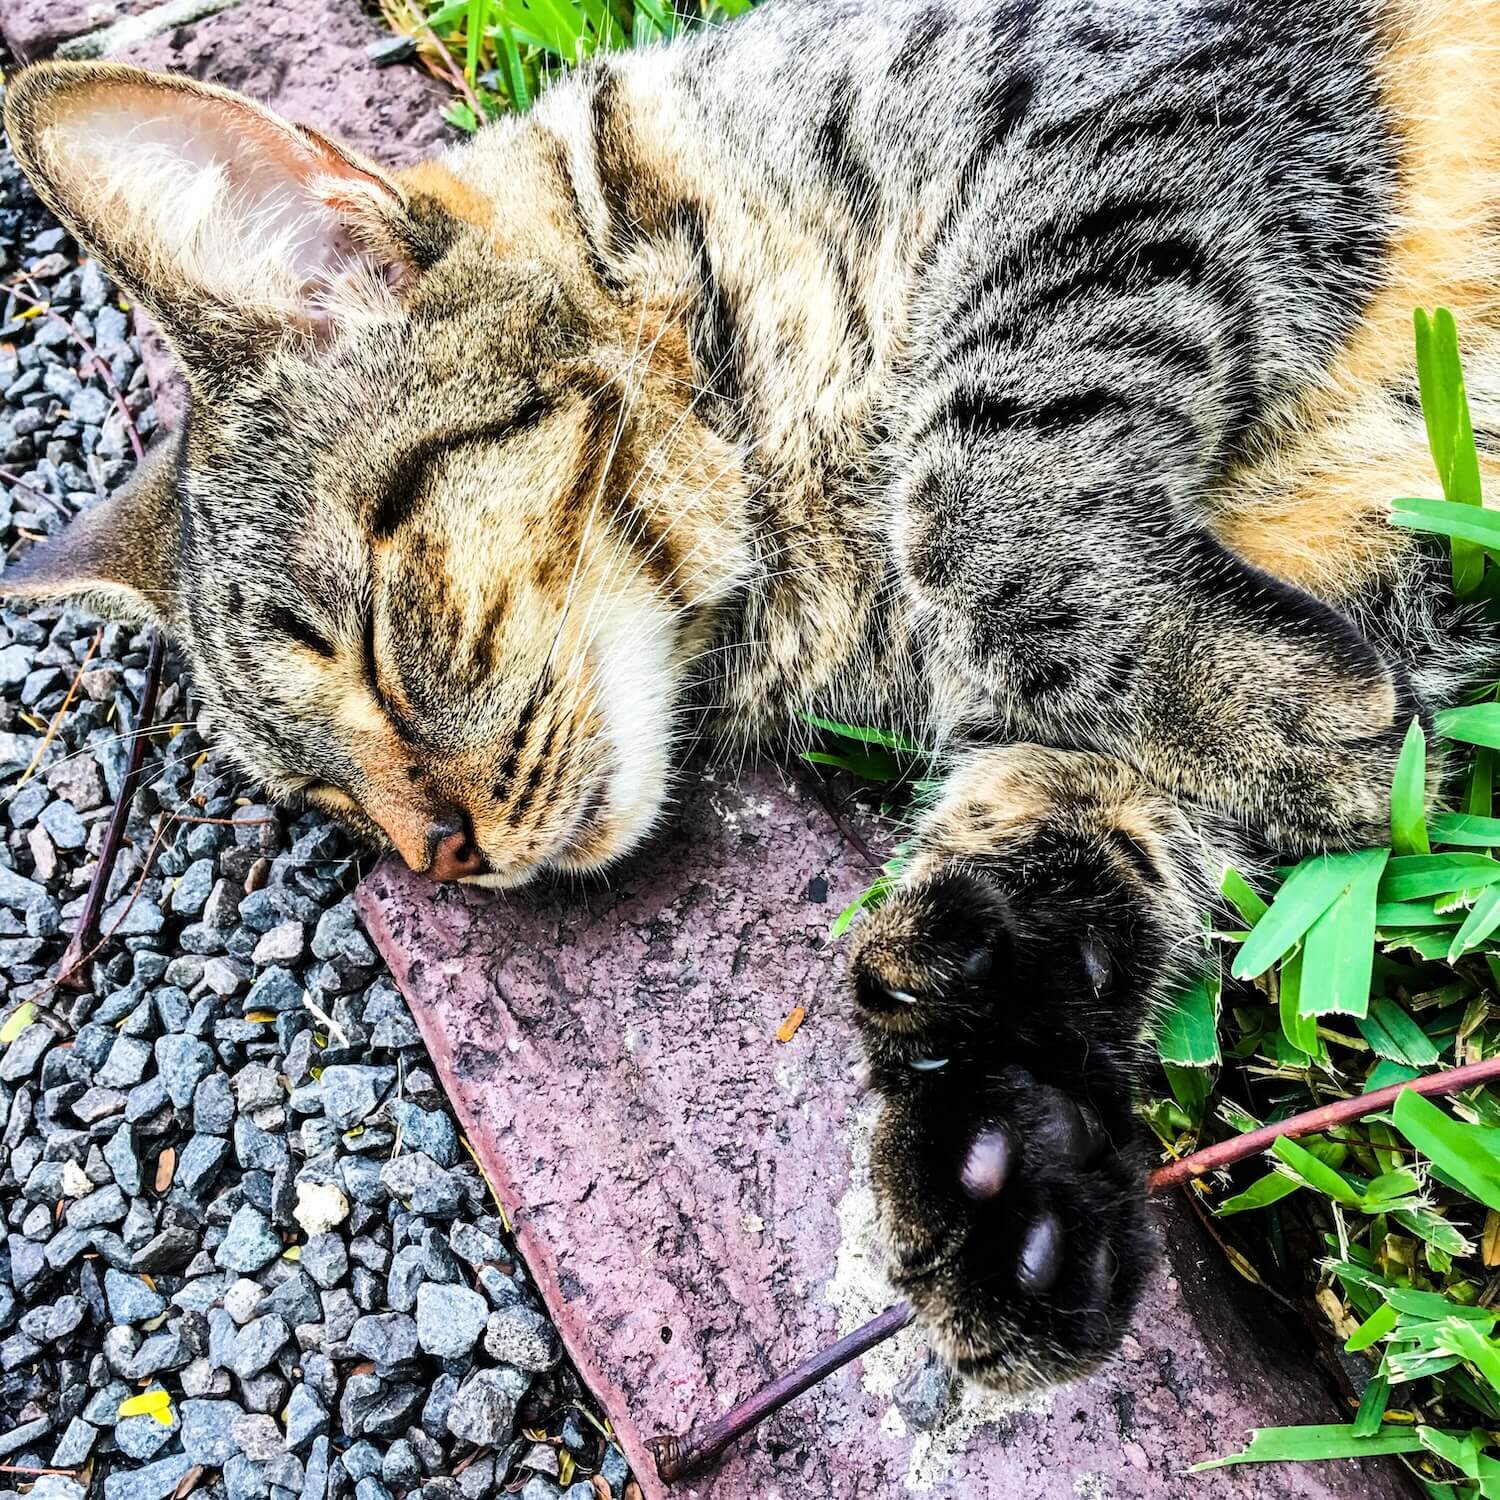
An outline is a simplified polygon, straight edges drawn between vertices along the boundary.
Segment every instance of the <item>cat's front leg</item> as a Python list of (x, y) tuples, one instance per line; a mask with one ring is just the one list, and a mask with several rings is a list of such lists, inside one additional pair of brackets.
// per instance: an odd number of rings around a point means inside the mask
[(1012, 1392), (1080, 1376), (1114, 1351), (1127, 1325), (1154, 1255), (1144, 1196), (1145, 1152), (1133, 1112), (1146, 1028), (1168, 978), (1196, 953), (1203, 861), (1196, 833), (1176, 805), (1111, 757), (1023, 745), (976, 752), (954, 772), (942, 800), (921, 825), (917, 852), (900, 889), (861, 926), (852, 952), (851, 975), (874, 1084), (884, 1099), (872, 1149), (872, 1168), (893, 1276), (954, 1368), (979, 1382)]

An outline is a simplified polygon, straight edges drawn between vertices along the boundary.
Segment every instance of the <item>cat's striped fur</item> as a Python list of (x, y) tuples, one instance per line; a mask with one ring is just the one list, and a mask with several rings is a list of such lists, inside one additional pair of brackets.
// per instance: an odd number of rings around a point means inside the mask
[(6, 101), (13, 146), (44, 196), (167, 328), (194, 391), (187, 429), (130, 494), (5, 575), (12, 594), (74, 594), (170, 626), (229, 742), (274, 787), (307, 795), (422, 866), (454, 815), (487, 882), (597, 866), (626, 851), (656, 820), (681, 743), (701, 720), (733, 739), (780, 736), (801, 707), (894, 725), (944, 749), (952, 765), (902, 890), (864, 925), (852, 969), (884, 1115), (874, 1154), (896, 1277), (961, 1370), (1008, 1389), (1082, 1372), (1116, 1344), (1150, 1259), (1131, 1110), (1138, 1041), (1166, 977), (1194, 951), (1200, 911), (1224, 849), (1341, 847), (1377, 829), (1405, 725), (1493, 656), (1488, 636), (1452, 613), (1435, 560), (1384, 520), (1390, 498), (1431, 487), (1408, 352), (1410, 307), (1445, 302), (1459, 312), (1479, 428), (1500, 417), (1500, 14), (1485, 0), (774, 0), (733, 28), (591, 66), (441, 160), (393, 176), (220, 91), (102, 66), (25, 72)]

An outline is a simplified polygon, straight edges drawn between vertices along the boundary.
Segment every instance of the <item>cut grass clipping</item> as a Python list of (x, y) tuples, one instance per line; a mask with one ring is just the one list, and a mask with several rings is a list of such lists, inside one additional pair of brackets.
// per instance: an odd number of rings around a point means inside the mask
[(443, 113), (448, 122), (467, 132), (508, 110), (525, 111), (556, 73), (584, 62), (596, 54), (670, 39), (689, 26), (732, 20), (750, 9), (755, 0), (563, 0), (445, 0), (437, 5), (418, 0), (379, 0), (387, 21), (395, 31), (413, 37), (430, 69), (461, 94)]
[[(1223, 874), (1224, 913), (1243, 925), (1206, 932), (1210, 973), (1177, 997), (1155, 1035), (1165, 1087), (1142, 1111), (1171, 1157), (1313, 1107), (1496, 1054), (1500, 1046), (1500, 820), (1494, 805), (1495, 760), (1500, 753), (1500, 682), (1469, 703), (1435, 715), (1457, 806), (1426, 814), (1428, 745), (1420, 724), (1410, 725), (1393, 783), (1387, 846), (1307, 858), (1260, 889), (1233, 868)], [(1199, 1466), (1397, 1455), (1435, 1500), (1500, 1500), (1500, 1097), (1481, 1086), (1440, 1104), (1406, 1091), (1389, 1111), (1302, 1141), (1279, 1139), (1262, 1168), (1241, 1171), (1233, 1183), (1193, 1185), (1237, 1271), (1307, 1314), (1322, 1337), (1338, 1341), (1353, 1388), (1348, 1423), (1255, 1430), (1245, 1450)], [(1500, 620), (1500, 514), (1481, 509), (1480, 473), (1451, 313), (1415, 314), (1421, 399), (1443, 498), (1396, 500), (1392, 523), (1449, 539), (1455, 595)], [(919, 772), (924, 756), (902, 736), (809, 718), (830, 739), (805, 758), (890, 788)], [(904, 862), (900, 848), (877, 881), (835, 920), (832, 937), (894, 885)]]

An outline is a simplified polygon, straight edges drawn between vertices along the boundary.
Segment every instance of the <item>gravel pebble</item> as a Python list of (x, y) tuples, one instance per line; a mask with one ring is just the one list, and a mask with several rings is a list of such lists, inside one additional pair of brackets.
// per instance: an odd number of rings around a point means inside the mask
[[(51, 998), (67, 1038), (37, 1019), (0, 1050), (0, 1448), (31, 1464), (92, 1468), (89, 1500), (165, 1500), (195, 1465), (207, 1500), (478, 1500), (553, 1480), (522, 1468), (522, 1426), (569, 1448), (580, 1483), (603, 1465), (613, 1500), (622, 1500), (623, 1468), (592, 1431), (567, 1418), (584, 1395), (539, 1312), (510, 1236), (493, 1217), (407, 1007), (362, 928), (352, 891), (359, 869), (342, 834), (313, 811), (273, 808), (211, 744), (191, 689), (169, 656), (156, 713), (181, 728), (150, 744), (101, 924), (112, 936), (86, 963), (85, 988)], [(0, 838), (0, 1014), (50, 978), (76, 926), (139, 714), (149, 636), (48, 604), (22, 612), (0, 606)], [(157, 422), (130, 322), (110, 281), (34, 200), (0, 147), (0, 279), (28, 269), (62, 317), (13, 321), (0, 348), (0, 451), (30, 489), (0, 483), (0, 546), (9, 560), (58, 520), (37, 489), (75, 508), (129, 478), (130, 444), (109, 385), (83, 357), (71, 330), (92, 338), (144, 435)], [(121, 1402), (147, 1385), (170, 1396), (172, 1420), (117, 1416)], [(28, 1481), (31, 1500), (85, 1500), (82, 1487), (63, 1474)], [(79, 688), (47, 745), (29, 723), (52, 720), (76, 674)], [(203, 816), (172, 831), (143, 865), (165, 811)], [(477, 1443), (488, 1451), (451, 1479)], [(37, 756), (39, 773), (13, 785)]]
[(416, 1297), (416, 1327), (418, 1342), (427, 1353), (440, 1358), (459, 1358), (467, 1355), (486, 1328), (489, 1308), (486, 1298), (466, 1287), (425, 1282), (419, 1287)]

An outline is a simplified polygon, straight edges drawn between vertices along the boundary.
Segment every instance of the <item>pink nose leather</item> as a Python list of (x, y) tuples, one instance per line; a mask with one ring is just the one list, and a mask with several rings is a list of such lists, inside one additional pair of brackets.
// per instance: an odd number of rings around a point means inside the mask
[(431, 859), (426, 872), (437, 881), (453, 881), (482, 873), (485, 868), (485, 860), (465, 826), (440, 832), (432, 845)]

